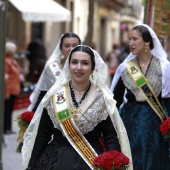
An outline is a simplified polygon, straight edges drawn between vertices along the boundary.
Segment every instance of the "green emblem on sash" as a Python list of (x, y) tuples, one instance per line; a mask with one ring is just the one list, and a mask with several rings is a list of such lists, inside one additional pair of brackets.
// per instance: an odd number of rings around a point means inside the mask
[(68, 119), (71, 115), (70, 114), (69, 110), (67, 109), (59, 112), (57, 112), (58, 121), (61, 122)]
[(141, 87), (147, 83), (145, 78), (143, 77), (142, 77), (137, 80), (136, 81), (137, 86), (140, 87)]

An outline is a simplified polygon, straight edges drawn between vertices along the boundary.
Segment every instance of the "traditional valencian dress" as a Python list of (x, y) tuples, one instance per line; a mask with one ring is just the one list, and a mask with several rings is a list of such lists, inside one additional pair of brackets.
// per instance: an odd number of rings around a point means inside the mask
[[(127, 103), (123, 105), (120, 109), (120, 115), (123, 121), (127, 131), (130, 142), (134, 169), (147, 170), (166, 170), (170, 169), (170, 160), (168, 154), (168, 143), (165, 143), (159, 128), (161, 121), (154, 111), (150, 106), (129, 75), (126, 70), (124, 70), (118, 83), (114, 91), (114, 97), (117, 102), (118, 109), (122, 102), (124, 92), (126, 87), (127, 91), (126, 95)], [(147, 72), (145, 76), (149, 81), (153, 89), (162, 105), (166, 110), (167, 116), (170, 116), (170, 98), (161, 98), (162, 80), (162, 73), (160, 67), (160, 63), (157, 58), (153, 57)], [(135, 57), (135, 63), (137, 61)]]
[[(114, 98), (117, 102), (117, 106), (119, 109), (120, 115), (123, 121), (128, 134), (129, 139), (131, 148), (133, 164), (134, 170), (170, 170), (170, 156), (169, 143), (164, 141), (160, 130), (160, 126), (162, 122), (166, 117), (170, 117), (170, 64), (167, 59), (167, 55), (162, 46), (154, 31), (150, 27), (145, 24), (140, 24), (148, 29), (153, 40), (154, 48), (150, 51), (152, 55), (152, 59), (145, 74), (143, 74), (137, 60), (137, 56), (130, 53), (124, 61), (118, 68), (110, 88), (114, 94)], [(125, 93), (126, 98), (123, 97)], [(123, 103), (123, 98), (125, 99)]]
[[(63, 134), (55, 115), (54, 108), (52, 100), (48, 106), (47, 109), (48, 110), (44, 109), (40, 123), (39, 130), (38, 128), (38, 133), (34, 147), (29, 165), (30, 170), (36, 169), (35, 170), (51, 169), (50, 170), (56, 169), (59, 170), (91, 170), (88, 166), (84, 161), (78, 154), (70, 144), (67, 139)], [(80, 107), (83, 114), (73, 115), (76, 123), (81, 131), (84, 135), (88, 141), (98, 154), (103, 152), (104, 150), (102, 146), (99, 141), (99, 138), (102, 132), (106, 147), (109, 150), (116, 150), (120, 151), (120, 148), (116, 132), (113, 126), (110, 118), (107, 112), (102, 93), (93, 85), (91, 85), (90, 91)], [(71, 96), (69, 96), (70, 105), (73, 106), (73, 102), (72, 101)], [(48, 143), (50, 140), (52, 134), (54, 135), (52, 142)]]
[(108, 71), (106, 65), (97, 52), (86, 46), (83, 48), (89, 48), (93, 51), (95, 58), (95, 69), (93, 72), (94, 77), (89, 79), (90, 84), (83, 96), (80, 100), (78, 106), (74, 99), (76, 97), (72, 94), (71, 77), (69, 70), (69, 56), (63, 69), (58, 77), (57, 81), (47, 93), (40, 103), (28, 128), (24, 135), (24, 143), (22, 149), (23, 169), (32, 170), (90, 170), (90, 169), (94, 170), (94, 160), (98, 154), (104, 152), (103, 143), (99, 142), (99, 137), (102, 137), (107, 150), (116, 150), (120, 151), (130, 159), (130, 165), (128, 170), (133, 170), (129, 141), (127, 135), (126, 130), (116, 107), (116, 103), (113, 99), (113, 94), (103, 82), (106, 82)]

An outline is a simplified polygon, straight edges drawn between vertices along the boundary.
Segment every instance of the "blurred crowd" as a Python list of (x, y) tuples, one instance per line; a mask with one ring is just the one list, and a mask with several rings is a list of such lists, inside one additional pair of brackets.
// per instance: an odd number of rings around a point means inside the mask
[(108, 66), (109, 73), (110, 75), (110, 79), (112, 80), (117, 68), (118, 68), (119, 64), (121, 64), (128, 55), (130, 51), (130, 48), (128, 42), (125, 42), (120, 45), (118, 44), (113, 44), (112, 49), (113, 50), (109, 52), (105, 57), (105, 61)]

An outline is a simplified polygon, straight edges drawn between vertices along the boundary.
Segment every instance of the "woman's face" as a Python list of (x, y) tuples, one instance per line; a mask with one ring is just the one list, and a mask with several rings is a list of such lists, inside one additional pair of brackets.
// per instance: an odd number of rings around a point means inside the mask
[(140, 32), (136, 30), (132, 30), (131, 32), (130, 30), (129, 37), (129, 41), (130, 49), (132, 53), (132, 54), (137, 55), (139, 55), (143, 53), (144, 52), (146, 41), (145, 43), (142, 37)]
[(63, 39), (63, 41), (61, 51), (64, 57), (63, 62), (64, 64), (70, 52), (75, 46), (79, 45), (79, 41), (78, 38), (74, 37), (67, 37)]
[(72, 53), (72, 54), (70, 62), (70, 71), (72, 79), (72, 82), (77, 83), (85, 83), (89, 82), (89, 77), (92, 72), (92, 63), (90, 55), (84, 52), (79, 51)]

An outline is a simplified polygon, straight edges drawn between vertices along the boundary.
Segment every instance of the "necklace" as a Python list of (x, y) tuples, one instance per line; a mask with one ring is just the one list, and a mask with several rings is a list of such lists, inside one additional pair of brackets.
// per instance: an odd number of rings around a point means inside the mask
[(74, 90), (78, 97), (78, 101), (82, 95), (82, 93), (86, 90), (83, 90), (79, 91), (74, 88)]
[[(81, 111), (80, 107), (79, 107), (87, 95), (88, 91), (89, 92), (91, 86), (91, 82), (88, 87), (89, 88), (87, 88), (79, 102), (76, 101), (76, 99), (74, 91), (72, 85), (71, 87), (71, 82), (70, 80), (69, 84), (71, 96), (74, 106), (72, 108), (71, 106), (71, 111), (74, 115), (74, 118), (75, 122), (78, 122), (78, 118), (81, 113)], [(81, 94), (81, 91), (80, 92)]]
[(143, 74), (146, 76), (150, 66), (153, 56), (152, 55), (151, 61), (150, 59), (149, 63), (145, 64), (140, 64), (138, 60), (137, 58), (137, 61), (139, 66)]
[[(74, 91), (72, 85), (71, 87), (71, 82), (70, 80), (69, 84), (71, 95), (73, 103), (75, 107), (79, 107), (80, 106), (82, 102), (85, 98), (87, 94), (90, 89), (91, 85), (91, 82), (88, 87), (85, 91), (82, 97), (78, 103), (76, 100), (76, 99)], [(81, 94), (81, 90), (79, 94), (80, 96)]]

